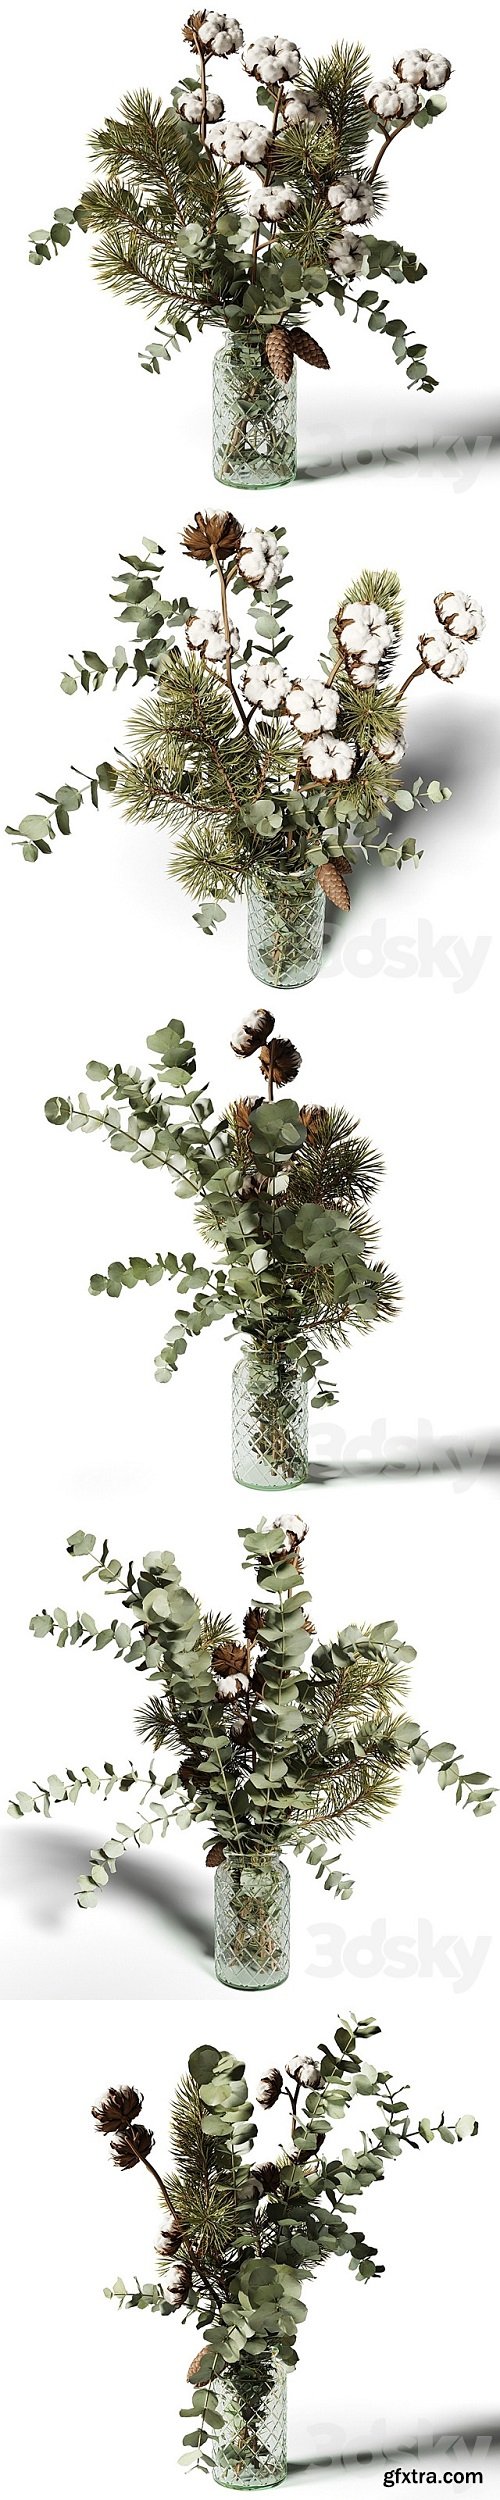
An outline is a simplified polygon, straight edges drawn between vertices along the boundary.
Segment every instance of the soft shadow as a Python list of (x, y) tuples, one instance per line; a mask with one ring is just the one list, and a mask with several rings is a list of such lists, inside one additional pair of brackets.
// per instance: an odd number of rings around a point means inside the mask
[(312, 1483), (325, 1483), (336, 1480), (346, 1483), (362, 1478), (414, 1479), (419, 1476), (477, 1475), (500, 1470), (500, 1436), (491, 1432), (489, 1436), (468, 1442), (432, 1438), (429, 1442), (408, 1440), (406, 1447), (399, 1455), (376, 1458), (369, 1457), (343, 1461), (341, 1454), (330, 1462), (310, 1461), (307, 1480)]
[[(490, 412), (482, 410), (476, 415), (469, 412), (445, 423), (429, 437), (416, 434), (406, 442), (353, 443), (352, 437), (356, 430), (355, 419), (350, 427), (350, 439), (345, 448), (320, 442), (298, 463), (297, 476), (299, 483), (342, 477), (365, 470), (402, 466), (412, 461), (420, 464), (448, 460), (452, 471), (454, 465), (462, 475), (462, 492), (474, 483), (478, 462), (495, 455), (500, 447), (500, 423), (497, 410)], [(338, 431), (338, 416), (332, 419), (332, 434)], [(468, 461), (471, 465), (470, 479), (465, 479)]]
[[(476, 828), (489, 793), (496, 795), (500, 745), (498, 710), (494, 705), (479, 705), (472, 722), (457, 711), (443, 719), (441, 707), (437, 723), (429, 704), (422, 707), (421, 717), (413, 723), (400, 776), (409, 788), (420, 774), (424, 785), (436, 778), (452, 790), (451, 801), (435, 808), (429, 802), (423, 811), (414, 811), (410, 825), (423, 856), (416, 873), (408, 862), (396, 879), (402, 903), (412, 908), (416, 917), (425, 904), (423, 877), (427, 855), (437, 849), (453, 852), (457, 830), (454, 800), (470, 803)], [(361, 855), (351, 878), (351, 914), (339, 913), (332, 903), (326, 902), (324, 956), (340, 949), (349, 932), (355, 929), (364, 900), (372, 898), (372, 887), (382, 911), (387, 872), (381, 868), (375, 848), (365, 860)], [(399, 839), (404, 820), (394, 809), (394, 819)], [(389, 879), (389, 892), (394, 892), (394, 871)], [(453, 902), (450, 894), (449, 917), (453, 924)]]
[[(47, 1823), (26, 1823), (22, 1835), (12, 1827), (1, 1836), (2, 1889), (14, 1891), (29, 1924), (48, 1932), (62, 1925), (74, 1907), (74, 1894), (88, 1860), (90, 1848), (97, 1846), (102, 1835), (83, 1830), (75, 1840), (67, 1832), (53, 1832)], [(213, 1961), (213, 1926), (207, 1899), (206, 1911), (199, 1897), (202, 1879), (188, 1869), (181, 1875), (171, 1867), (153, 1862), (150, 1850), (133, 1848), (119, 1863), (111, 1885), (140, 1909), (157, 1911), (163, 1924), (178, 1939), (190, 1939), (204, 1960)]]
[(310, 2455), (300, 2459), (293, 2459), (288, 2461), (288, 2478), (312, 2476), (341, 2469), (358, 2471), (364, 2467), (397, 2465), (406, 2458), (434, 2458), (437, 2475), (440, 2458), (457, 2451), (462, 2455), (466, 2452), (478, 2469), (488, 2455), (500, 2449), (500, 2420), (485, 2422), (468, 2423), (448, 2429), (438, 2426), (424, 2434), (418, 2433), (403, 2440), (395, 2446), (376, 2450), (344, 2451), (337, 2455), (329, 2454)]

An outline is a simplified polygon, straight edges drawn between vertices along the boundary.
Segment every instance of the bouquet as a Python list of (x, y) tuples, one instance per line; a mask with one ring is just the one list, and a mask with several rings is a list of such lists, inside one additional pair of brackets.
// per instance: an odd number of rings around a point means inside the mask
[(61, 1606), (34, 1615), (30, 1626), (37, 1639), (53, 1638), (59, 1649), (113, 1649), (118, 1660), (142, 1679), (136, 1728), (147, 1749), (147, 1768), (129, 1761), (122, 1771), (108, 1758), (102, 1770), (70, 1767), (12, 1798), (9, 1811), (17, 1820), (91, 1798), (110, 1799), (134, 1820), (117, 1819), (112, 1835), (92, 1849), (89, 1868), (79, 1881), (76, 1900), (83, 1910), (95, 1905), (126, 1850), (199, 1824), (207, 1829), (204, 1858), (215, 1875), (215, 1962), (217, 1978), (234, 1988), (274, 1987), (287, 1977), (289, 1964), (289, 1877), (281, 1852), (304, 1854), (317, 1879), (344, 1902), (354, 1887), (340, 1861), (338, 1843), (394, 1807), (406, 1767), (435, 1766), (440, 1787), (481, 1819), (492, 1811), (494, 1792), (486, 1773), (467, 1773), (453, 1741), (432, 1743), (404, 1706), (415, 1650), (400, 1639), (393, 1619), (370, 1626), (347, 1625), (333, 1638), (319, 1639), (309, 1614), (310, 1592), (303, 1584), (304, 1522), (291, 1515), (239, 1531), (244, 1550), (244, 1570), (255, 1572), (256, 1584), (239, 1630), (226, 1610), (213, 1615), (185, 1588), (172, 1552), (148, 1552), (138, 1570), (111, 1555), (107, 1541), (97, 1552), (95, 1536), (78, 1530), (68, 1539), (68, 1553), (84, 1566), (84, 1582), (95, 1577), (113, 1607), (110, 1624), (100, 1626), (84, 1604), (71, 1619)]

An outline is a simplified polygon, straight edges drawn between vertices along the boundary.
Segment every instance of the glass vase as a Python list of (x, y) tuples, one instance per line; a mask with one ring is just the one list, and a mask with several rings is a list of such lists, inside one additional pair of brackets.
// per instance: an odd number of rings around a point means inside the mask
[(266, 986), (288, 989), (306, 985), (317, 976), (321, 964), (325, 917), (325, 895), (315, 873), (309, 869), (284, 873), (272, 869), (250, 883), (248, 889), (248, 958), (250, 969)]
[(241, 1990), (271, 1989), (284, 1983), (289, 1973), (290, 1899), (290, 1880), (287, 1867), (280, 1858), (247, 1853), (244, 1859), (229, 1856), (216, 1868), (214, 1884), (215, 1936), (215, 1969), (217, 1979), (224, 1985)]
[(296, 474), (297, 444), (297, 388), (295, 363), (288, 383), (279, 381), (274, 376), (265, 356), (263, 343), (247, 334), (228, 333), (224, 343), (215, 356), (213, 371), (213, 465), (215, 477), (224, 484), (242, 488), (275, 487), (293, 480)]
[(249, 1488), (276, 1491), (301, 1485), (307, 1477), (308, 1453), (308, 1401), (307, 1380), (300, 1366), (281, 1352), (268, 1356), (253, 1346), (243, 1354), (234, 1371), (232, 1389), (232, 1470), (236, 1482)]
[(261, 2489), (283, 2482), (286, 2478), (287, 2458), (287, 2373), (283, 2363), (275, 2357), (268, 2362), (256, 2357), (253, 2362), (243, 2359), (218, 2380), (215, 2391), (223, 2426), (213, 2437), (213, 2473), (215, 2482), (228, 2488)]

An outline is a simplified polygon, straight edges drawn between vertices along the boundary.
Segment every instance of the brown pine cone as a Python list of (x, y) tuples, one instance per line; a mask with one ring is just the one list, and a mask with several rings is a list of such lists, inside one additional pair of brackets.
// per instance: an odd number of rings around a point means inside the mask
[(317, 871), (317, 880), (328, 898), (341, 910), (350, 910), (350, 895), (345, 880), (346, 875), (349, 871), (348, 863), (344, 863), (343, 873), (336, 861), (327, 861)]
[(245, 1635), (252, 1645), (258, 1638), (265, 1621), (264, 1609), (254, 1606), (249, 1608), (244, 1618), (244, 1627)]
[(187, 2379), (189, 2383), (197, 2384), (201, 2365), (207, 2359), (206, 2348), (202, 2347), (194, 2357), (188, 2368), (187, 2375)]
[(154, 2136), (144, 2125), (134, 2125), (129, 2129), (128, 2133), (112, 2140), (110, 2150), (115, 2165), (125, 2170), (131, 2169), (141, 2161), (148, 2159), (154, 2144)]
[(295, 356), (309, 365), (323, 369), (329, 369), (329, 361), (324, 350), (314, 338), (300, 328), (293, 328), (287, 333)]
[(266, 358), (276, 379), (285, 383), (289, 381), (292, 372), (294, 360), (294, 349), (290, 333), (281, 326), (275, 326), (268, 331), (264, 342)]
[(221, 1842), (216, 1841), (211, 1847), (207, 1855), (205, 1863), (210, 1870), (214, 1869), (224, 1862), (225, 1852)]

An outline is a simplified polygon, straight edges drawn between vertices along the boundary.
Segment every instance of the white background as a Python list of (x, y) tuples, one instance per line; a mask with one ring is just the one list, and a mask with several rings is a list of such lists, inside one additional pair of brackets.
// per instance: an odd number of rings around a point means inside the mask
[[(383, 1252), (404, 1283), (402, 1315), (339, 1358), (339, 1410), (311, 1418), (308, 1579), (319, 1631), (393, 1612), (418, 1652), (410, 1706), (434, 1735), (454, 1737), (473, 1767), (498, 1768), (495, 1538), (495, 1007), (498, 984), (498, 862), (493, 723), (498, 667), (497, 515), (492, 325), (494, 200), (487, 193), (498, 128), (487, 13), (443, 5), (427, 30), (386, 8), (345, 10), (339, 31), (364, 40), (378, 71), (420, 38), (448, 51), (456, 64), (445, 117), (391, 151), (385, 228), (425, 259), (429, 278), (397, 302), (425, 339), (441, 389), (430, 400), (409, 393), (384, 341), (325, 310), (314, 322), (331, 356), (331, 375), (299, 375), (299, 482), (249, 516), (287, 523), (295, 581), (296, 662), (311, 671), (345, 584), (363, 563), (395, 565), (406, 597), (405, 669), (440, 587), (470, 587), (487, 611), (487, 633), (458, 686), (416, 685), (410, 705), (411, 767), (453, 785), (450, 808), (428, 815), (419, 874), (358, 876), (349, 921), (332, 927), (319, 983), (279, 1006), (278, 1024), (302, 1049), (304, 1097), (342, 1100), (384, 1154), (387, 1175), (379, 1202)], [(99, 1808), (2, 1829), (3, 1986), (8, 2005), (7, 2103), (21, 2148), (7, 2179), (8, 2474), (24, 2497), (42, 2452), (53, 2498), (115, 2483), (129, 2500), (148, 2469), (177, 2487), (180, 2327), (155, 2365), (154, 2321), (116, 2316), (101, 2304), (101, 2284), (118, 2271), (151, 2273), (155, 2226), (147, 2181), (117, 2181), (92, 2135), (88, 2106), (109, 2080), (137, 2076), (166, 2155), (169, 2093), (184, 2056), (205, 2031), (264, 2061), (331, 2032), (346, 2003), (380, 2014), (388, 2062), (415, 2081), (415, 2108), (478, 2109), (481, 2135), (455, 2152), (439, 2145), (395, 2173), (367, 2221), (389, 2268), (364, 2301), (345, 2268), (316, 2285), (290, 2406), (290, 2460), (312, 2459), (306, 2487), (321, 2492), (333, 2460), (466, 2426), (483, 2433), (493, 2413), (491, 2202), (494, 2120), (497, 1827), (459, 1816), (428, 1775), (409, 1777), (396, 1814), (343, 1853), (357, 1877), (352, 1903), (338, 1906), (293, 1865), (293, 1976), (287, 1991), (262, 2003), (220, 1997), (211, 1967), (211, 1898), (197, 1844), (135, 1855), (89, 1919), (73, 1908), (73, 1887), (105, 1825)], [(89, 1055), (146, 1061), (145, 1034), (180, 1013), (218, 1103), (235, 1084), (227, 1037), (256, 994), (246, 967), (245, 906), (236, 904), (211, 943), (193, 927), (189, 901), (168, 875), (165, 834), (126, 826), (106, 803), (32, 870), (5, 843), (0, 861), (7, 933), (3, 978), (4, 1627), (2, 1797), (72, 1760), (126, 1759), (135, 1749), (132, 1693), (119, 1667), (33, 1645), (27, 1626), (35, 1608), (81, 1600), (80, 1573), (64, 1557), (67, 1531), (90, 1526), (123, 1556), (168, 1543), (204, 1601), (239, 1613), (243, 1592), (237, 1530), (263, 1507), (231, 1482), (229, 1452), (231, 1349), (220, 1330), (193, 1346), (168, 1394), (154, 1385), (153, 1357), (174, 1310), (167, 1288), (92, 1303), (87, 1276), (116, 1255), (194, 1245), (191, 1215), (159, 1181), (89, 1141), (49, 1132), (42, 1114), (47, 1093), (79, 1087)], [(3, 260), (4, 401), (3, 818), (14, 823), (77, 764), (88, 768), (122, 742), (129, 696), (63, 699), (58, 681), (69, 648), (112, 650), (117, 631), (107, 595), (120, 550), (138, 549), (144, 531), (167, 547), (166, 591), (193, 590), (178, 538), (195, 505), (216, 505), (210, 459), (210, 340), (197, 341), (154, 381), (139, 369), (146, 320), (96, 287), (80, 235), (52, 268), (30, 269), (25, 235), (83, 187), (86, 132), (141, 81), (165, 96), (184, 62), (175, 12), (88, 2), (80, 16), (51, 1), (17, 14), (8, 31), (10, 85), (3, 137), (9, 245)], [(316, 0), (307, 48), (328, 48), (331, 14)], [(242, 104), (239, 67), (231, 61), (216, 78), (232, 109)], [(303, 40), (303, 9), (287, 0), (285, 30)], [(247, 35), (274, 21), (253, 6), (243, 14)], [(394, 1938), (406, 1937), (407, 1976), (395, 1977)], [(404, 977), (390, 948), (406, 940)]]

